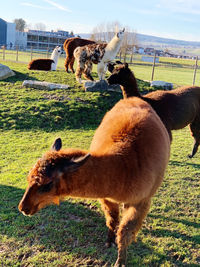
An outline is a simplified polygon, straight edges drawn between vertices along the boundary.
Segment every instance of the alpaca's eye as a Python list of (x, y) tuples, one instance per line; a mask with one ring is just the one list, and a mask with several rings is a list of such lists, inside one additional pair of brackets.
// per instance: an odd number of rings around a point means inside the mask
[(45, 184), (40, 186), (38, 190), (39, 193), (43, 193), (48, 192), (52, 189), (53, 185), (53, 181), (49, 182), (51, 183)]

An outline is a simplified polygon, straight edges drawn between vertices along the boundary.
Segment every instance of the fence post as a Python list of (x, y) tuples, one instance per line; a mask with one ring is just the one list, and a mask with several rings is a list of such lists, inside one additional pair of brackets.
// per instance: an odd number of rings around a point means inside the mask
[(19, 48), (20, 47), (16, 46), (16, 61), (18, 61), (18, 56)]
[(33, 54), (33, 47), (31, 45), (31, 60), (32, 62)]
[(124, 52), (124, 64), (126, 61), (126, 55), (127, 51), (125, 47)]
[(196, 76), (196, 72), (198, 67), (198, 56), (196, 56), (196, 58), (194, 70), (193, 81), (193, 85), (195, 85)]
[(46, 55), (48, 60), (49, 54), (49, 50), (47, 45), (47, 54)]
[(156, 53), (155, 51), (153, 62), (152, 70), (151, 81), (153, 81), (154, 75), (155, 64), (156, 58)]
[(3, 60), (5, 60), (5, 46), (3, 46)]
[(119, 58), (120, 62), (121, 60), (122, 53), (120, 49)]

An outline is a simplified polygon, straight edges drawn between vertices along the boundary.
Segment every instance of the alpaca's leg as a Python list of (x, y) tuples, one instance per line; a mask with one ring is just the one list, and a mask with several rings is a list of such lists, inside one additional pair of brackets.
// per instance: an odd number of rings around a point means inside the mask
[(81, 83), (81, 76), (84, 70), (85, 64), (82, 62), (78, 61), (77, 64), (77, 68), (75, 74), (75, 75), (77, 82)]
[(51, 66), (51, 70), (54, 71), (55, 71), (57, 66), (56, 63), (52, 63)]
[(108, 64), (106, 63), (104, 67), (104, 74), (103, 79), (105, 79), (105, 76), (108, 69)]
[(72, 73), (76, 73), (75, 72), (73, 67), (75, 59), (74, 56), (72, 56), (69, 63), (69, 67)]
[(108, 236), (106, 244), (107, 247), (110, 247), (112, 243), (115, 243), (116, 232), (119, 222), (119, 205), (116, 203), (111, 202), (105, 199), (101, 199), (100, 201), (102, 209), (104, 212), (106, 219), (106, 224), (109, 230), (108, 231)]
[(115, 267), (125, 266), (126, 262), (126, 258), (127, 248), (128, 246), (133, 240), (136, 241), (136, 237), (137, 233), (141, 227), (144, 219), (145, 218), (150, 207), (150, 200), (146, 200), (136, 205), (126, 204), (125, 204), (121, 222), (118, 229), (117, 234), (118, 255), (117, 262), (116, 260)]
[(85, 78), (90, 80), (93, 81), (94, 80), (92, 76), (91, 77), (92, 66), (92, 62), (91, 61), (87, 61), (85, 65), (85, 68), (83, 73)]
[(67, 54), (64, 65), (65, 67), (65, 71), (69, 73), (68, 67), (70, 60), (69, 56)]
[(98, 63), (97, 67), (97, 71), (99, 79), (99, 80), (103, 80), (105, 76), (104, 72), (105, 66), (105, 64), (101, 62), (99, 63)]
[(192, 151), (193, 152), (189, 155), (189, 158), (191, 158), (195, 155), (198, 150), (198, 149), (200, 142), (200, 117), (198, 116), (197, 116), (194, 121), (190, 124), (190, 127), (191, 133), (194, 138), (194, 145)]

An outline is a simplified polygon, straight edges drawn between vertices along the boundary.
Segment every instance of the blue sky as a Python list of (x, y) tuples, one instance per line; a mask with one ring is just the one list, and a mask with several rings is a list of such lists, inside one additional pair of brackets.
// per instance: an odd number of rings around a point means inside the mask
[(105, 24), (117, 21), (123, 26), (127, 26), (132, 30), (141, 33), (163, 37), (193, 41), (200, 41), (200, 0), (123, 0), (103, 0), (99, 1), (89, 0), (6, 0), (1, 2), (0, 17), (6, 21), (11, 22), (16, 18), (23, 18), (32, 28), (37, 23), (44, 23), (46, 26), (46, 30), (55, 30), (60, 29), (68, 31), (73, 31), (75, 34), (80, 33), (91, 33), (94, 27), (103, 23)]

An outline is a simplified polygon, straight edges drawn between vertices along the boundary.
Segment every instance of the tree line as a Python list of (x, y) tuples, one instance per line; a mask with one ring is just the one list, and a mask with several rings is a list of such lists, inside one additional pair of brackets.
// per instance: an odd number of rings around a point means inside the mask
[[(113, 37), (116, 31), (117, 31), (123, 28), (123, 26), (117, 21), (113, 21), (115, 22), (103, 23), (102, 23), (94, 27), (91, 34), (90, 39), (95, 41), (98, 42), (109, 42)], [(126, 59), (126, 55), (130, 53), (132, 58), (134, 51), (134, 47), (138, 46), (138, 41), (136, 31), (131, 29), (130, 28), (129, 26), (125, 26), (125, 33), (123, 41), (121, 46), (120, 53), (120, 58), (124, 58), (124, 62)], [(21, 18), (17, 19), (14, 19), (14, 23), (16, 24), (16, 30), (23, 32), (28, 25), (27, 24), (25, 20)], [(35, 30), (40, 30), (45, 31), (47, 26), (43, 23), (36, 23), (34, 27)], [(70, 35), (74, 35), (73, 31), (71, 31)]]

